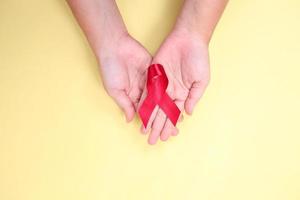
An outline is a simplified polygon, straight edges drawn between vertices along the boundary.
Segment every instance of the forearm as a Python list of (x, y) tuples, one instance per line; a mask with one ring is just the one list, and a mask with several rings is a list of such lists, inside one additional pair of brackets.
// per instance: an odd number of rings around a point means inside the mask
[(215, 27), (221, 16), (226, 5), (229, 0), (185, 0), (180, 14), (175, 25), (175, 29), (177, 29), (191, 33), (200, 37), (204, 42), (209, 43), (211, 37)]
[(106, 47), (111, 47), (117, 45), (115, 41), (117, 41), (123, 34), (127, 34), (127, 31), (123, 21), (116, 4), (114, 0), (68, 0), (68, 3), (73, 13), (86, 36), (95, 54), (98, 56), (104, 51)]

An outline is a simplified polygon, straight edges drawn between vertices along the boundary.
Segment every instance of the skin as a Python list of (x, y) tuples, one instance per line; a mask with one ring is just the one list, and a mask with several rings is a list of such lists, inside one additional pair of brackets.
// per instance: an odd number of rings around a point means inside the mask
[[(185, 32), (173, 31), (159, 49), (154, 58), (153, 63), (160, 63), (163, 65), (169, 80), (169, 84), (167, 90), (167, 92), (181, 111), (185, 111), (191, 115), (195, 105), (199, 100), (203, 94), (208, 84), (210, 75), (209, 70), (209, 64), (207, 44), (202, 41), (199, 37), (193, 36), (189, 33)], [(143, 130), (144, 134), (148, 132), (151, 125), (151, 131), (149, 135), (148, 142), (150, 144), (155, 144), (159, 137), (162, 141), (166, 141), (172, 134), (174, 136), (178, 134), (178, 130), (167, 117), (163, 111), (160, 108), (155, 111), (157, 115), (152, 115), (147, 129)], [(146, 91), (143, 95), (142, 100), (146, 95)]]
[(127, 122), (132, 121), (137, 110), (137, 106), (140, 100), (141, 95), (145, 84), (146, 72), (147, 68), (151, 61), (151, 57), (149, 53), (136, 41), (132, 37), (128, 35), (124, 35), (117, 43), (121, 46), (115, 48), (106, 56), (99, 59), (100, 66), (100, 70), (102, 75), (102, 79), (107, 92), (115, 101), (124, 112), (126, 117)]
[[(185, 0), (180, 14), (177, 19), (176, 23), (173, 30), (165, 40), (153, 58), (153, 63), (159, 63), (163, 65), (169, 80), (169, 84), (167, 92), (177, 105), (179, 109), (191, 115), (195, 106), (202, 96), (209, 82), (210, 76), (209, 54), (208, 51), (209, 42), (215, 27), (227, 3), (227, 0)], [(167, 141), (170, 136), (174, 136), (178, 134), (178, 129), (174, 126), (161, 109), (157, 108), (152, 115), (147, 128), (142, 128), (142, 132), (145, 133), (150, 132), (148, 139), (148, 144), (155, 144), (159, 138), (163, 141)], [(142, 99), (144, 99), (146, 92), (144, 92)]]
[(87, 38), (97, 58), (102, 78), (103, 84), (107, 92), (124, 112), (127, 121), (129, 122), (133, 119), (136, 112), (138, 103), (140, 99), (145, 83), (146, 71), (151, 62), (152, 57), (146, 49), (138, 42), (129, 35), (114, 0), (69, 0), (68, 2), (71, 9)]
[[(129, 35), (114, 0), (68, 0), (69, 4), (73, 12), (85, 34), (99, 62), (100, 69), (104, 86), (107, 92), (124, 111), (127, 121), (131, 121), (138, 107), (146, 96), (145, 81), (147, 67), (152, 63), (159, 63), (163, 65), (169, 80), (167, 92), (177, 105), (180, 110), (184, 111), (188, 114), (192, 114), (195, 106), (203, 94), (208, 84), (210, 75), (208, 50), (209, 42), (215, 27), (226, 5), (227, 0), (185, 0), (180, 14), (173, 29), (158, 50), (153, 59), (146, 49)], [(155, 144), (159, 138), (165, 142), (170, 136), (174, 136), (178, 134), (178, 130), (170, 121), (161, 109), (156, 108), (152, 114), (147, 127), (142, 129), (143, 133), (149, 133), (148, 144)]]

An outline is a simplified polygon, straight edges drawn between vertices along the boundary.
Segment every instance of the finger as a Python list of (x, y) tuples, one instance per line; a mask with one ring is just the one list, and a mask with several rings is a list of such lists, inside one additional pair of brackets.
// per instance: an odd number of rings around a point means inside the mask
[[(166, 141), (169, 137), (167, 136), (169, 132), (170, 133), (174, 136), (178, 135), (179, 131), (172, 123), (169, 119), (167, 119), (166, 124), (167, 127), (164, 127), (161, 133), (162, 134), (167, 134), (163, 136), (161, 136), (161, 140), (164, 141)], [(142, 134), (147, 134), (149, 131), (151, 126), (147, 125), (149, 126), (146, 128), (142, 125), (140, 129)], [(158, 107), (156, 107), (156, 110), (154, 110), (155, 115), (153, 115), (151, 116), (148, 124), (152, 124), (158, 110)], [(178, 120), (178, 122), (182, 122), (184, 118), (183, 114), (181, 114)], [(168, 133), (163, 133), (166, 131)], [(169, 129), (171, 130), (168, 130)]]
[(142, 91), (141, 97), (140, 97), (137, 108), (139, 109), (146, 98), (147, 96), (147, 90), (145, 85), (144, 88)]
[[(148, 121), (147, 127), (144, 127), (143, 123), (140, 129), (142, 134), (147, 134), (147, 131), (148, 133), (150, 129), (155, 118), (157, 114), (158, 110), (158, 109), (160, 107), (156, 106), (151, 115)], [(141, 96), (140, 100), (138, 104), (138, 109), (140, 108), (145, 99), (147, 95), (147, 90), (145, 85), (144, 88), (144, 89)]]
[[(144, 91), (143, 89), (141, 97), (138, 103), (137, 109), (139, 110), (139, 109), (144, 101), (147, 95), (147, 92), (145, 84), (143, 87), (144, 87)], [(147, 133), (149, 129), (148, 126), (146, 128), (142, 123), (140, 130), (142, 134), (146, 134)], [(155, 117), (157, 110), (158, 110), (157, 107), (155, 112), (154, 110), (150, 118), (154, 115)], [(153, 114), (154, 112), (155, 114)]]
[(154, 120), (151, 128), (151, 132), (148, 139), (148, 143), (152, 145), (156, 143), (159, 137), (167, 119), (166, 114), (162, 111), (164, 110), (159, 109), (156, 116)]
[(144, 91), (138, 88), (136, 88), (132, 93), (131, 92), (129, 96), (131, 100), (132, 99), (135, 110), (137, 112), (139, 107), (139, 103), (143, 92)]
[(161, 134), (160, 137), (161, 140), (164, 141), (168, 140), (169, 137), (173, 135), (174, 136), (178, 134), (178, 130), (172, 123), (168, 118), (164, 126)]
[[(156, 106), (151, 115), (148, 121), (147, 127), (143, 127), (145, 126), (142, 124), (140, 130), (142, 134), (147, 134), (149, 132), (154, 120), (156, 117), (157, 113), (159, 109), (159, 108), (160, 107)], [(144, 85), (144, 91), (143, 89), (142, 94), (140, 100), (138, 104), (138, 109), (139, 109), (146, 98), (147, 96), (147, 92), (146, 85)]]
[[(144, 125), (141, 125), (140, 130), (142, 134), (147, 134), (149, 131), (151, 126), (149, 124), (152, 124), (157, 113), (158, 109), (158, 108), (157, 106), (153, 112), (155, 114), (152, 114), (149, 120), (149, 121), (147, 128), (144, 127)], [(172, 133), (171, 135), (176, 136), (178, 133), (179, 131), (176, 127), (176, 130), (172, 131), (168, 131)], [(181, 114), (178, 120), (178, 122), (182, 122), (184, 119), (184, 118), (183, 114)], [(172, 127), (173, 126), (172, 122), (168, 119), (167, 119), (166, 123), (171, 123)], [(163, 128), (162, 134), (165, 130)], [(168, 127), (170, 127), (169, 124)], [(165, 141), (164, 139), (163, 141)]]
[(206, 88), (207, 84), (203, 82), (194, 82), (191, 87), (189, 93), (188, 98), (186, 99), (184, 107), (187, 114), (191, 115), (193, 111), (195, 106), (202, 96)]
[[(179, 130), (176, 126), (175, 129), (175, 130), (171, 132), (171, 136), (177, 136), (179, 132)], [(184, 119), (184, 117), (182, 113), (181, 114), (179, 118), (178, 122), (182, 122)]]
[(119, 106), (123, 111), (125, 113), (126, 121), (129, 122), (133, 120), (135, 113), (135, 109), (133, 104), (129, 97), (127, 95), (125, 91), (118, 91), (111, 94), (112, 97)]
[(146, 97), (147, 92), (146, 89), (146, 78), (147, 72), (144, 72), (139, 75), (140, 77), (139, 81), (138, 81), (136, 89), (138, 90), (134, 93), (136, 94), (134, 100), (135, 98), (135, 102), (134, 104), (136, 111), (138, 111), (138, 107), (139, 109), (141, 103), (143, 102)]
[(151, 115), (148, 121), (147, 127), (144, 127), (143, 123), (141, 126), (141, 130), (140, 128), (142, 134), (147, 134), (150, 130), (154, 120), (156, 116), (159, 109), (159, 108), (160, 107), (156, 106)]
[[(161, 140), (166, 141), (171, 135), (174, 136), (178, 135), (179, 131), (177, 127), (174, 126), (172, 122), (168, 119), (167, 122), (166, 122), (161, 134)], [(175, 100), (174, 103), (176, 104), (180, 111), (182, 111), (184, 106), (184, 102), (179, 100)], [(180, 115), (178, 120), (179, 122), (183, 120), (183, 116), (181, 112), (181, 115)]]

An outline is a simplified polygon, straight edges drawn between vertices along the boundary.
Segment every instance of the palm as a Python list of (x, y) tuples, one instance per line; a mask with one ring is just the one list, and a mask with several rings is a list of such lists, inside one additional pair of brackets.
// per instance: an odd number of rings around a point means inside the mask
[[(169, 84), (167, 90), (168, 93), (181, 111), (185, 110), (190, 115), (196, 103), (200, 98), (209, 81), (209, 63), (207, 46), (195, 38), (191, 37), (191, 35), (187, 36), (180, 34), (174, 32), (168, 37), (159, 50), (154, 58), (154, 63), (159, 63), (163, 65), (169, 80)], [(167, 118), (162, 110), (158, 110), (156, 116), (154, 114), (151, 119), (153, 121), (152, 126), (152, 131), (149, 137), (149, 143), (155, 143), (160, 134), (161, 140), (166, 140), (171, 135), (177, 135), (177, 130)]]
[(106, 53), (106, 56), (102, 56), (100, 60), (100, 68), (102, 75), (104, 86), (108, 93), (124, 111), (128, 121), (132, 120), (133, 117), (143, 89), (145, 82), (145, 72), (151, 61), (151, 56), (138, 42), (128, 35), (121, 38), (114, 48), (112, 48), (112, 51)]

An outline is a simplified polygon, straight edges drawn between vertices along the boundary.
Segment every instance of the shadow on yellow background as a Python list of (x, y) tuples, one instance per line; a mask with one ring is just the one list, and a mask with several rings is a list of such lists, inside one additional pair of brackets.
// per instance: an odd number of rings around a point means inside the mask
[[(179, 125), (180, 135), (168, 142), (152, 146), (147, 145), (145, 136), (139, 134), (139, 122), (137, 118), (132, 124), (126, 124), (122, 113), (104, 91), (98, 73), (96, 61), (80, 29), (64, 1), (12, 0), (0, 0), (0, 200), (67, 200), (104, 200), (108, 199), (155, 200), (300, 200), (300, 81), (299, 77), (300, 71), (300, 0), (231, 1), (228, 6), (216, 30), (210, 46), (212, 78), (211, 84), (192, 117), (188, 117)], [(171, 29), (182, 2), (178, 0), (119, 0), (118, 4), (130, 33), (153, 53)]]

